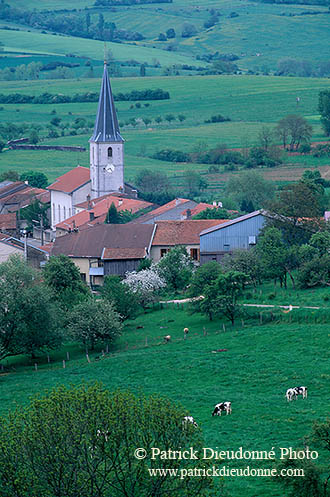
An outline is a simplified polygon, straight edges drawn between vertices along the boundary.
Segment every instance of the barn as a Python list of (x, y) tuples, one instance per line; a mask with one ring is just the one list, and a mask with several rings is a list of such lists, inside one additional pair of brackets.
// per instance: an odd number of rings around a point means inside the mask
[(247, 250), (256, 245), (260, 232), (265, 224), (267, 217), (267, 211), (259, 210), (215, 226), (206, 229), (200, 233), (200, 258), (201, 264), (211, 261), (215, 261), (219, 262), (224, 255), (238, 249), (243, 249)]

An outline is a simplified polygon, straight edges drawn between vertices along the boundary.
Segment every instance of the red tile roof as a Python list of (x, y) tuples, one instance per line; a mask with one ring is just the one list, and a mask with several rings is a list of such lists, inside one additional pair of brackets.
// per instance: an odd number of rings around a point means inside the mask
[[(141, 210), (152, 206), (153, 204), (142, 200), (125, 198), (121, 198), (111, 195), (107, 195), (91, 201), (92, 208), (89, 210), (84, 210), (57, 224), (56, 228), (69, 231), (71, 229), (80, 227), (88, 223), (91, 225), (98, 224), (105, 221), (105, 218), (111, 204), (114, 203), (118, 211), (128, 210), (135, 213)], [(79, 207), (86, 206), (88, 205), (87, 201), (79, 204)], [(94, 219), (90, 218), (94, 215)]]
[(187, 245), (199, 245), (199, 235), (202, 231), (228, 221), (228, 220), (215, 219), (211, 220), (195, 220), (173, 221), (158, 221), (155, 235), (153, 241), (152, 246), (164, 246)]
[(0, 229), (3, 230), (12, 230), (16, 229), (16, 213), (14, 212), (15, 213), (1, 214), (0, 215)]
[(53, 245), (54, 245), (54, 242), (51, 242), (47, 243), (39, 247), (38, 248), (48, 253), (49, 254), (51, 253)]
[(208, 208), (213, 208), (215, 207), (211, 204), (203, 203), (199, 203), (192, 209), (188, 209), (183, 212), (182, 213), (183, 216), (187, 216), (187, 211), (190, 210), (190, 215), (193, 216), (194, 216)]
[(63, 175), (56, 179), (56, 181), (48, 187), (48, 190), (52, 190), (59, 191), (66, 193), (70, 193), (74, 191), (80, 187), (86, 184), (90, 181), (90, 172), (89, 168), (83, 167), (78, 165), (77, 167), (69, 171)]

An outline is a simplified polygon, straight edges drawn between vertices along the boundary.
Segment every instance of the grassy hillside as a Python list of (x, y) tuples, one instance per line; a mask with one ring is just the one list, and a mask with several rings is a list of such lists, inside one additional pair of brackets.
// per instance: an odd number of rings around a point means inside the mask
[[(152, 88), (161, 88), (170, 92), (170, 99), (160, 101), (142, 102), (139, 108), (132, 102), (116, 102), (120, 124), (132, 118), (148, 118), (153, 121), (147, 127), (141, 122), (134, 130), (129, 124), (120, 128), (125, 139), (126, 167), (126, 179), (132, 180), (140, 168), (148, 167), (177, 176), (189, 168), (207, 172), (208, 165), (181, 164), (161, 162), (149, 158), (157, 149), (170, 148), (189, 152), (202, 141), (204, 147), (211, 147), (224, 142), (229, 147), (253, 146), (256, 142), (258, 133), (264, 124), (272, 126), (281, 118), (290, 113), (296, 113), (307, 118), (314, 128), (313, 140), (324, 140), (317, 112), (318, 95), (320, 90), (328, 88), (328, 79), (288, 78), (253, 76), (197, 76), (195, 77), (122, 78), (112, 79), (113, 93)], [(72, 125), (76, 118), (82, 117), (93, 126), (98, 103), (76, 103), (70, 104), (36, 105), (32, 104), (1, 104), (1, 122), (40, 124), (45, 128), (54, 116), (52, 112), (56, 111), (56, 116), (62, 119), (61, 123)], [(10, 168), (22, 170), (38, 169), (46, 173), (50, 181), (78, 164), (88, 165), (88, 153), (20, 151), (6, 151), (0, 155), (0, 172)], [(0, 82), (0, 93), (8, 94), (17, 93), (39, 95), (45, 91), (67, 95), (99, 90), (100, 80), (88, 79), (65, 80), (6, 82)], [(329, 165), (328, 158), (316, 159), (308, 157), (289, 157), (289, 161), (293, 166), (262, 170), (265, 175), (278, 181), (296, 179), (306, 167)], [(45, 144), (88, 146), (89, 133), (43, 140)], [(208, 125), (204, 121), (218, 113), (229, 117), (233, 121)], [(209, 177), (210, 183), (220, 185), (229, 178), (227, 173)], [(172, 113), (177, 119), (169, 125), (163, 118)], [(187, 118), (181, 124), (177, 118), (180, 113)], [(164, 121), (158, 125), (154, 119), (161, 115)], [(296, 104), (296, 96), (300, 96), (300, 105)], [(47, 129), (40, 132), (43, 137)]]
[[(230, 2), (219, 0), (216, 4), (210, 0), (174, 0), (172, 4), (155, 4), (117, 7), (113, 10), (106, 8), (94, 8), (92, 0), (78, 0), (74, 5), (77, 14), (85, 18), (86, 6), (95, 19), (101, 11), (106, 21), (115, 22), (118, 29), (126, 29), (142, 33), (146, 39), (136, 43), (139, 48), (128, 46), (128, 52), (134, 54), (138, 61), (146, 60), (150, 53), (145, 49), (154, 47), (154, 53), (164, 65), (176, 63), (181, 54), (198, 64), (195, 57), (218, 51), (223, 54), (234, 53), (240, 57), (238, 64), (241, 69), (259, 71), (263, 72), (276, 69), (278, 60), (288, 57), (310, 60), (314, 63), (329, 60), (325, 51), (320, 50), (320, 39), (325, 47), (329, 42), (330, 34), (328, 9), (322, 6), (274, 4), (257, 3), (247, 0), (234, 0)], [(6, 41), (7, 35), (3, 33), (6, 45), (22, 49), (27, 47), (38, 50), (50, 50), (54, 53), (65, 53), (69, 51), (79, 55), (89, 56), (101, 60), (103, 51), (97, 48), (97, 42), (93, 42), (93, 49), (84, 39), (80, 39), (81, 45), (71, 41), (72, 46), (66, 51), (68, 40), (63, 42), (60, 37), (44, 36), (41, 40), (46, 48), (36, 45), (34, 37), (28, 45), (21, 44), (25, 33), (12, 33), (17, 37), (17, 41)], [(28, 3), (28, 9), (47, 10), (68, 9), (68, 5), (62, 0), (47, 0), (41, 4), (33, 0)], [(189, 38), (181, 38), (182, 27), (185, 22), (195, 25), (198, 31), (197, 35)], [(219, 20), (213, 27), (205, 28), (204, 24), (209, 18), (212, 7), (219, 12)], [(176, 38), (161, 42), (157, 41), (160, 32), (164, 33), (171, 28), (175, 29)], [(119, 60), (127, 51), (121, 46), (114, 47), (110, 44)], [(27, 8), (26, 2), (22, 0), (12, 0), (13, 7)], [(175, 52), (166, 52), (167, 44), (174, 44)]]
[[(279, 447), (300, 447), (304, 436), (310, 431), (313, 420), (324, 419), (327, 408), (329, 345), (328, 324), (285, 324), (269, 325), (251, 324), (243, 326), (239, 323), (233, 328), (226, 324), (225, 334), (220, 321), (210, 322), (199, 315), (188, 315), (184, 310), (166, 309), (143, 315), (127, 324), (123, 335), (113, 348), (109, 357), (88, 364), (83, 353), (73, 346), (67, 346), (61, 352), (52, 355), (52, 365), (45, 364), (45, 358), (40, 359), (38, 372), (34, 371), (33, 363), (19, 358), (9, 361), (16, 370), (10, 369), (8, 374), (1, 376), (2, 396), (1, 408), (2, 414), (16, 402), (25, 403), (30, 395), (59, 384), (77, 383), (82, 380), (99, 380), (110, 388), (129, 388), (136, 392), (141, 390), (149, 394), (155, 392), (165, 395), (182, 404), (195, 418), (204, 432), (206, 448), (238, 449), (241, 445), (247, 450), (270, 450), (273, 446), (278, 454)], [(226, 482), (230, 495), (252, 497), (262, 495), (269, 497), (279, 497), (284, 495), (273, 482), (262, 478), (236, 478)], [(309, 390), (309, 399), (290, 403), (286, 401), (284, 395), (287, 388), (298, 384), (307, 385)], [(232, 400), (233, 412), (232, 416), (210, 417), (214, 404), (224, 400)], [(66, 369), (62, 369), (62, 359), (66, 357), (66, 350), (70, 350), (71, 358)], [(172, 335), (172, 342), (166, 345), (161, 338), (166, 334)], [(246, 467), (246, 462), (235, 461), (231, 467)], [(183, 329), (189, 326), (188, 340), (183, 341)], [(228, 351), (215, 354), (211, 350), (226, 349)], [(260, 467), (251, 461), (251, 467)], [(204, 326), (208, 336), (203, 336)], [(272, 466), (269, 460), (265, 467)]]

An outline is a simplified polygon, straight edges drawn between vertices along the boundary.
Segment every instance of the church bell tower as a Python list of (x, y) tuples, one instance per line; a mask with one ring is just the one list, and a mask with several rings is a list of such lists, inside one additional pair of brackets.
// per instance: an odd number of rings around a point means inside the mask
[(124, 141), (120, 134), (118, 122), (109, 78), (106, 63), (105, 63), (96, 119), (93, 135), (90, 139), (90, 166), (91, 188), (91, 197), (96, 198), (114, 192), (124, 192)]

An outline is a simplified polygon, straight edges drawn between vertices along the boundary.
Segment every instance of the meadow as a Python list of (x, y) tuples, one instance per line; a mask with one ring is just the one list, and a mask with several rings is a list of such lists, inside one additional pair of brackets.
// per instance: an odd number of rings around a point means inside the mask
[[(145, 38), (141, 41), (127, 44), (109, 44), (116, 58), (134, 58), (142, 62), (155, 55), (163, 65), (171, 65), (183, 57), (195, 61), (194, 65), (203, 65), (196, 57), (218, 51), (223, 54), (235, 54), (240, 57), (238, 64), (243, 71), (251, 70), (259, 72), (275, 71), (279, 60), (286, 57), (309, 60), (314, 63), (324, 61), (326, 56), (320, 49), (320, 39), (325, 47), (329, 42), (329, 18), (326, 7), (318, 6), (256, 3), (248, 0), (217, 1), (202, 0), (197, 3), (192, 0), (176, 0), (170, 4), (155, 4), (117, 7), (112, 9), (94, 7), (94, 0), (78, 0), (74, 5), (82, 17), (85, 17), (87, 7), (92, 18), (96, 19), (101, 11), (106, 22), (115, 22), (118, 28), (141, 32)], [(12, 49), (25, 51), (27, 47), (33, 51), (45, 51), (56, 54), (72, 52), (76, 55), (84, 55), (98, 60), (102, 59), (101, 42), (80, 39), (78, 44), (74, 38), (39, 34), (32, 28), (31, 44), (25, 45), (24, 40), (27, 35), (23, 31), (15, 33), (0, 33), (4, 38), (5, 45)], [(40, 3), (30, 0), (28, 9), (53, 10), (67, 9), (67, 4), (62, 0), (46, 0), (40, 9)], [(182, 27), (185, 21), (197, 27), (197, 35), (187, 38), (181, 38)], [(204, 28), (204, 22), (209, 19), (212, 7), (220, 13), (218, 24), (209, 28)], [(175, 29), (176, 37), (163, 42), (157, 41), (160, 32), (164, 33), (171, 28)], [(26, 8), (25, 0), (13, 0), (12, 6)], [(174, 45), (174, 51), (166, 52), (168, 44)], [(23, 30), (29, 29), (25, 26)]]
[[(123, 136), (126, 140), (125, 147), (126, 164), (125, 171), (127, 180), (132, 181), (140, 169), (145, 167), (165, 172), (172, 176), (179, 175), (190, 169), (206, 173), (209, 166), (200, 164), (180, 164), (157, 161), (148, 157), (159, 149), (170, 148), (190, 153), (197, 145), (210, 148), (222, 143), (231, 148), (239, 148), (256, 144), (258, 134), (263, 125), (274, 126), (278, 120), (290, 113), (302, 115), (313, 125), (313, 141), (324, 140), (317, 112), (319, 90), (329, 88), (327, 79), (267, 77), (263, 76), (242, 76), (217, 76), (112, 78), (113, 93), (160, 88), (169, 91), (171, 99), (158, 101), (141, 102), (138, 108), (134, 102), (115, 102)], [(43, 126), (49, 125), (55, 111), (63, 124), (72, 125), (76, 118), (83, 117), (91, 127), (95, 118), (97, 102), (89, 103), (51, 104), (44, 105), (28, 104), (1, 104), (0, 118), (2, 122), (39, 124)], [(0, 172), (9, 169), (27, 170), (34, 169), (43, 171), (51, 181), (78, 164), (88, 166), (88, 153), (41, 151), (6, 151), (0, 155)], [(80, 80), (17, 81), (0, 83), (0, 93), (6, 94), (19, 93), (31, 95), (39, 95), (46, 91), (53, 94), (61, 93), (65, 95), (99, 91), (100, 81), (96, 79), (78, 79)], [(276, 176), (276, 181), (296, 180), (298, 168), (301, 174), (305, 168), (330, 165), (328, 159), (315, 159), (304, 156), (287, 158), (290, 164), (278, 168), (262, 170), (262, 174), (271, 177)], [(43, 144), (88, 146), (89, 133), (75, 136), (66, 136), (53, 139), (44, 138)], [(217, 113), (230, 118), (230, 122), (207, 124), (203, 122)], [(136, 128), (122, 124), (132, 118), (139, 119), (148, 118), (153, 121), (146, 127), (141, 121)], [(208, 177), (211, 183), (221, 183), (228, 179), (228, 173), (221, 172), (217, 175)], [(171, 113), (176, 119), (169, 124), (164, 118)], [(163, 120), (159, 125), (155, 121), (156, 116), (162, 116)], [(181, 113), (186, 118), (181, 124), (178, 118)], [(301, 99), (298, 107), (296, 102), (298, 95)], [(46, 134), (42, 130), (41, 137)]]
[[(135, 392), (156, 393), (169, 397), (182, 405), (196, 419), (204, 434), (206, 447), (237, 450), (241, 446), (247, 450), (270, 450), (273, 446), (278, 455), (280, 447), (301, 447), (314, 421), (324, 419), (327, 408), (329, 345), (328, 324), (316, 324), (281, 323), (262, 325), (257, 321), (239, 322), (233, 327), (226, 322), (224, 331), (222, 320), (211, 322), (198, 314), (190, 315), (185, 308), (169, 307), (144, 314), (126, 324), (123, 335), (112, 347), (109, 355), (102, 357), (99, 351), (91, 355), (91, 364), (87, 363), (83, 350), (72, 344), (68, 344), (59, 352), (51, 354), (51, 363), (48, 364), (45, 357), (38, 359), (38, 371), (34, 371), (34, 362), (26, 358), (13, 358), (9, 360), (7, 372), (0, 376), (2, 402), (0, 408), (2, 415), (17, 403), (26, 403), (30, 396), (60, 384), (73, 384), (83, 381), (100, 381), (110, 388), (128, 388)], [(267, 478), (236, 478), (225, 481), (230, 495), (251, 497), (255, 496), (282, 497), (281, 489)], [(287, 403), (284, 396), (287, 388), (298, 384), (307, 385), (309, 390), (309, 399)], [(225, 400), (232, 401), (233, 412), (232, 416), (210, 417), (214, 404)], [(272, 467), (272, 462), (235, 461), (228, 464), (232, 467)], [(62, 363), (68, 350), (71, 357), (63, 370)], [(188, 340), (183, 340), (183, 328), (189, 326)], [(164, 344), (163, 337), (167, 333), (173, 338), (170, 343)], [(217, 349), (227, 349), (223, 352), (213, 353)]]

